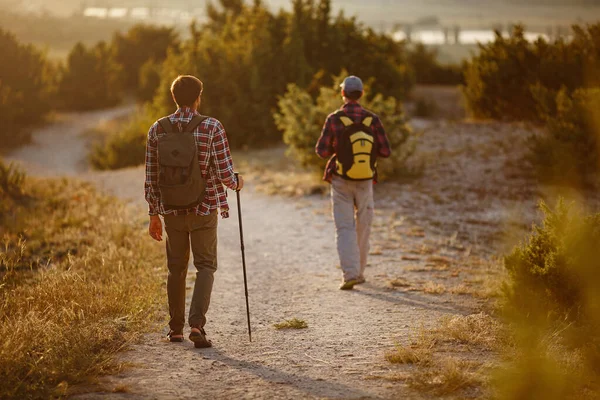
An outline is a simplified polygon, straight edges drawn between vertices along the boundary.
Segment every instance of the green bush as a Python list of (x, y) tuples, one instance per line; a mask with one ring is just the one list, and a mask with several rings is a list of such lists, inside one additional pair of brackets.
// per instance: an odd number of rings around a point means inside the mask
[(600, 107), (600, 89), (580, 89), (570, 94), (564, 88), (553, 99), (553, 93), (543, 88), (537, 88), (537, 96), (540, 100), (540, 114), (546, 124), (546, 130), (543, 135), (533, 136), (530, 140), (530, 159), (535, 167), (538, 175), (542, 181), (556, 184), (583, 187), (593, 184), (596, 179), (600, 161), (599, 150), (600, 119), (597, 114)]
[[(115, 55), (115, 60), (121, 67), (121, 78), (120, 82), (128, 89), (136, 91), (142, 100), (149, 100), (155, 92), (148, 94), (149, 89), (148, 82), (142, 82), (141, 78), (148, 78), (147, 74), (149, 73), (147, 63), (151, 62), (155, 65), (162, 63), (165, 59), (169, 48), (176, 48), (179, 43), (178, 35), (172, 27), (153, 26), (140, 24), (129, 29), (125, 34), (117, 33), (114, 35), (111, 45)], [(155, 80), (151, 83), (158, 84)], [(145, 66), (146, 71), (142, 74)]]
[(544, 214), (543, 225), (535, 226), (528, 241), (517, 247), (505, 259), (505, 265), (509, 272), (510, 282), (504, 286), (505, 302), (503, 309), (513, 340), (510, 361), (497, 376), (496, 385), (500, 399), (546, 398), (553, 399), (596, 399), (599, 388), (600, 356), (600, 272), (597, 267), (600, 256), (600, 214), (587, 215), (561, 200), (553, 210), (542, 203), (540, 207)]
[(503, 38), (498, 32), (495, 42), (480, 46), (480, 53), (465, 65), (465, 83), (464, 92), (469, 112), (476, 118), (488, 118), (508, 120), (526, 120), (539, 121), (538, 105), (534, 89), (540, 86), (556, 93), (564, 86), (570, 93), (580, 88), (597, 86), (600, 82), (600, 23), (586, 28), (573, 27), (573, 39), (568, 41), (561, 39), (551, 43), (541, 39), (532, 44), (526, 41), (524, 27), (518, 26), (514, 29), (509, 38)]
[[(299, 162), (302, 166), (318, 170), (325, 166), (325, 161), (320, 159), (315, 153), (315, 145), (320, 135), (327, 116), (341, 107), (342, 102), (339, 85), (345, 74), (344, 70), (341, 75), (333, 78), (336, 83), (330, 88), (321, 88), (319, 95), (315, 102), (308, 92), (293, 84), (289, 84), (287, 93), (279, 99), (279, 111), (273, 115), (278, 128), (283, 132), (283, 138), (288, 147), (288, 155)], [(396, 177), (407, 172), (407, 161), (414, 151), (414, 141), (415, 136), (406, 123), (401, 103), (392, 97), (385, 97), (379, 93), (362, 100), (361, 104), (366, 108), (378, 114), (383, 124), (392, 148), (392, 154), (390, 158), (379, 161), (378, 171), (382, 179)], [(365, 84), (365, 92), (370, 93), (370, 84)]]
[(272, 13), (261, 3), (247, 4), (243, 1), (221, 1), (219, 7), (211, 7), (208, 14), (209, 20), (204, 26), (191, 26), (191, 38), (183, 43), (179, 51), (171, 51), (162, 68), (162, 81), (154, 102), (158, 116), (172, 112), (173, 106), (168, 87), (178, 74), (192, 74), (198, 76), (205, 84), (202, 113), (213, 116), (222, 121), (228, 133), (232, 146), (258, 146), (280, 142), (281, 138), (271, 116), (277, 105), (277, 97), (285, 93), (287, 84), (293, 82), (301, 88), (308, 87), (317, 73), (325, 79), (319, 85), (331, 85), (330, 76), (338, 73), (344, 68), (364, 78), (375, 77), (374, 90), (385, 95), (400, 98), (406, 95), (413, 82), (406, 63), (404, 47), (385, 35), (379, 34), (342, 14), (332, 19), (330, 1), (294, 0), (291, 12)]
[(458, 85), (464, 83), (462, 67), (458, 65), (443, 65), (438, 62), (438, 55), (436, 49), (429, 49), (424, 45), (420, 43), (408, 51), (407, 57), (407, 61), (414, 75), (417, 84), (432, 85)]
[(12, 147), (26, 141), (28, 137), (26, 129), (29, 125), (41, 121), (50, 110), (50, 103), (54, 85), (53, 78), (54, 74), (44, 54), (32, 46), (21, 44), (12, 33), (6, 32), (0, 28), (0, 52), (4, 61), (0, 63), (0, 117), (2, 121), (0, 125), (0, 148)]
[(13, 164), (6, 165), (1, 158), (0, 161), (0, 223), (3, 223), (8, 216), (13, 210), (17, 203), (22, 203), (25, 196), (25, 191), (24, 186), (26, 175), (22, 170)]
[(73, 48), (68, 58), (66, 68), (60, 81), (58, 91), (60, 102), (64, 108), (72, 110), (89, 110), (114, 106), (120, 102), (123, 94), (119, 81), (120, 66), (116, 63), (113, 51), (106, 43), (102, 42), (88, 49), (80, 42)]
[(89, 160), (93, 168), (100, 170), (107, 170), (118, 169), (143, 164), (145, 160), (145, 148), (147, 137), (147, 133), (150, 127), (155, 121), (150, 115), (149, 111), (146, 108), (139, 113), (134, 115), (132, 119), (124, 124), (124, 126), (113, 132), (109, 133), (105, 140), (95, 144), (92, 149), (89, 155)]
[(137, 90), (137, 96), (140, 101), (147, 102), (152, 100), (161, 82), (161, 66), (153, 60), (148, 60), (141, 68), (139, 72), (139, 86)]
[(542, 315), (556, 321), (570, 321), (582, 325), (588, 324), (592, 321), (597, 321), (600, 314), (600, 272), (597, 267), (600, 256), (600, 214), (586, 216), (561, 200), (553, 211), (542, 202), (540, 207), (545, 216), (542, 226), (535, 226), (528, 241), (514, 249), (512, 253), (505, 258), (505, 265), (510, 275), (511, 284), (504, 289), (512, 311), (526, 318)]

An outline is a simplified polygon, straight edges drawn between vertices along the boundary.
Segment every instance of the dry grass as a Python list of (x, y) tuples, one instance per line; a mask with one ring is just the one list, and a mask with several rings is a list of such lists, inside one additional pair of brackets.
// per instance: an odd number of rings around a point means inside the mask
[(72, 385), (91, 381), (95, 377), (119, 369), (112, 357), (157, 320), (159, 309), (157, 305), (162, 296), (160, 270), (163, 252), (146, 238), (145, 232), (115, 200), (100, 196), (86, 184), (63, 181), (32, 181), (23, 185), (29, 200), (12, 208), (11, 214), (0, 226), (3, 245), (0, 251), (0, 370), (0, 398), (46, 398), (66, 395)]
[(482, 313), (465, 316), (455, 316), (442, 318), (440, 325), (435, 331), (436, 337), (442, 340), (448, 340), (457, 341), (464, 344), (477, 345), (482, 346), (489, 349), (496, 348), (504, 341), (504, 335), (502, 331), (502, 324), (497, 320), (487, 314), (482, 312)]
[(476, 363), (472, 363), (451, 358), (446, 358), (438, 361), (430, 367), (426, 368), (419, 368), (408, 380), (409, 386), (421, 392), (436, 396), (444, 396), (453, 395), (457, 393), (464, 393), (465, 391), (479, 387), (484, 382), (476, 369), (478, 367)]
[(442, 294), (446, 292), (446, 286), (440, 283), (436, 283), (432, 281), (427, 281), (423, 286), (423, 292), (427, 293), (428, 294)]
[(287, 320), (283, 322), (272, 325), (278, 330), (285, 329), (304, 329), (308, 328), (308, 324), (303, 320), (298, 319), (296, 318), (292, 318), (294, 319)]
[(397, 344), (393, 350), (386, 352), (385, 359), (392, 364), (412, 364), (427, 365), (431, 362), (433, 350), (435, 343), (435, 337), (431, 335), (425, 330), (421, 329), (416, 339), (411, 341), (410, 345), (406, 346), (399, 344)]
[(397, 278), (389, 281), (389, 283), (390, 287), (394, 288), (403, 287), (408, 287), (412, 285), (405, 279), (403, 278)]
[[(391, 381), (402, 381), (416, 391), (427, 396), (461, 398), (479, 397), (487, 388), (483, 363), (479, 357), (474, 357), (474, 353), (494, 347), (498, 344), (505, 343), (501, 338), (499, 322), (484, 313), (467, 316), (458, 316), (442, 319), (439, 326), (434, 329), (421, 329), (416, 340), (412, 341), (409, 346), (397, 345), (395, 349), (386, 353), (385, 357), (387, 361), (393, 364), (403, 364), (409, 366), (399, 371), (393, 371), (388, 375), (380, 376), (375, 379), (386, 380), (389, 375)], [(470, 347), (457, 347), (455, 342), (472, 345)], [(447, 355), (449, 351), (453, 356)]]

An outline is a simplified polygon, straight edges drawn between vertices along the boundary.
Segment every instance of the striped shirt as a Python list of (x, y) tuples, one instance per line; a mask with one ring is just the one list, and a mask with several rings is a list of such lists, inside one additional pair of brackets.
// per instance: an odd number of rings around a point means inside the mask
[[(206, 191), (203, 203), (193, 208), (181, 210), (170, 210), (165, 208), (160, 199), (160, 190), (158, 182), (159, 170), (158, 139), (166, 134), (158, 122), (154, 123), (148, 133), (145, 165), (146, 169), (145, 190), (145, 198), (149, 205), (149, 215), (164, 215), (168, 214), (179, 215), (195, 214), (200, 215), (207, 215), (214, 211), (219, 209), (223, 218), (227, 218), (229, 210), (225, 186), (233, 190), (237, 189), (237, 180), (234, 174), (234, 169), (226, 133), (221, 123), (217, 119), (209, 117), (202, 122), (194, 131), (198, 153), (198, 160), (203, 176), (207, 181)], [(186, 124), (190, 122), (193, 117), (200, 114), (196, 111), (187, 107), (182, 107), (169, 117), (170, 121), (182, 131)], [(207, 167), (210, 158), (211, 168)]]

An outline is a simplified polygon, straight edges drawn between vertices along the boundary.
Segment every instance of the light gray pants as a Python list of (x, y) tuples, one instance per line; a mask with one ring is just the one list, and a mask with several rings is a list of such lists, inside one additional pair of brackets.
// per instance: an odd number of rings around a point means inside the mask
[(369, 250), (369, 239), (374, 212), (373, 187), (373, 181), (349, 181), (334, 175), (332, 181), (331, 189), (333, 213), (336, 229), (336, 243), (343, 275), (345, 281), (364, 277), (364, 271), (366, 267)]

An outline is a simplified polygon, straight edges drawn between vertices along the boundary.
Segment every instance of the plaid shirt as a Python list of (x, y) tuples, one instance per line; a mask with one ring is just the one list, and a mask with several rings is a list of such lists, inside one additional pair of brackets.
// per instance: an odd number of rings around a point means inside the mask
[[(330, 182), (336, 170), (336, 156), (337, 140), (339, 136), (344, 131), (345, 127), (338, 117), (335, 115), (339, 110), (327, 117), (322, 133), (316, 145), (316, 153), (322, 158), (326, 158), (331, 157), (326, 167), (323, 180)], [(379, 117), (367, 111), (357, 102), (350, 102), (341, 106), (341, 110), (356, 123), (360, 122), (369, 115), (373, 115), (374, 117), (371, 127), (377, 144), (377, 156), (384, 158), (391, 156), (391, 150), (389, 142)]]
[[(201, 215), (207, 215), (215, 210), (220, 209), (223, 218), (227, 218), (229, 209), (226, 192), (224, 185), (233, 190), (237, 189), (237, 180), (234, 174), (234, 169), (225, 130), (219, 121), (209, 117), (202, 122), (194, 131), (198, 152), (198, 159), (203, 176), (207, 181), (206, 192), (203, 203), (193, 208), (182, 210), (166, 210), (160, 199), (160, 191), (158, 183), (159, 168), (158, 151), (158, 139), (166, 134), (158, 122), (152, 125), (148, 133), (146, 152), (146, 161), (145, 198), (149, 205), (149, 215), (163, 215), (167, 214), (182, 215), (192, 214)], [(196, 115), (201, 115), (190, 108), (184, 107), (178, 109), (175, 113), (169, 116), (170, 121), (181, 130)], [(206, 175), (209, 157), (212, 166)]]

